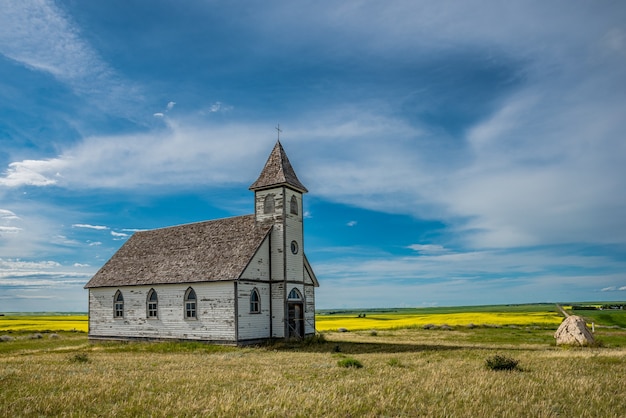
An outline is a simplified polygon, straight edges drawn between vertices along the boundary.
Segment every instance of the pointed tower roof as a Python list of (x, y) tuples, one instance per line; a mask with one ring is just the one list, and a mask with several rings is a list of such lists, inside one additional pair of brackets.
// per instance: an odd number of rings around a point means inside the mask
[(283, 148), (279, 140), (278, 140), (269, 157), (261, 173), (258, 178), (248, 189), (254, 191), (282, 185), (289, 186), (303, 193), (309, 192), (304, 185), (299, 181)]

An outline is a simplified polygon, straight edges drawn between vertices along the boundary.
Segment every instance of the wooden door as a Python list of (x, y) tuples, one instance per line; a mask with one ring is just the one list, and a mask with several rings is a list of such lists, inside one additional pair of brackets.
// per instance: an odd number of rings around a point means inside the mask
[(294, 337), (303, 338), (305, 333), (304, 326), (304, 314), (303, 303), (300, 302), (296, 303), (288, 303), (288, 325), (289, 331), (288, 333), (289, 337)]

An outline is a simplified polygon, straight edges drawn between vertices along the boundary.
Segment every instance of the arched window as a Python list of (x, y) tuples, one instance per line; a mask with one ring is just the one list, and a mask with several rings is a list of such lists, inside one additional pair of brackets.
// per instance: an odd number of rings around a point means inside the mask
[(124, 300), (121, 291), (117, 290), (117, 291), (114, 296), (114, 318), (123, 318), (124, 316)]
[(298, 289), (297, 288), (293, 288), (290, 292), (288, 296), (288, 300), (302, 300), (302, 295)]
[(269, 194), (265, 196), (264, 203), (264, 214), (269, 214), (274, 213), (275, 209), (274, 196), (274, 194)]
[(290, 213), (296, 215), (298, 215), (298, 203), (297, 199), (295, 195), (292, 195), (291, 199), (290, 200)]
[(250, 313), (260, 313), (260, 298), (258, 290), (255, 288), (251, 291), (250, 298)]
[(150, 318), (158, 318), (158, 301), (157, 292), (153, 289), (151, 289), (148, 294), (147, 301), (147, 317)]
[(197, 308), (196, 310), (197, 299), (195, 291), (191, 287), (186, 290), (184, 301), (185, 311), (185, 319), (197, 319)]

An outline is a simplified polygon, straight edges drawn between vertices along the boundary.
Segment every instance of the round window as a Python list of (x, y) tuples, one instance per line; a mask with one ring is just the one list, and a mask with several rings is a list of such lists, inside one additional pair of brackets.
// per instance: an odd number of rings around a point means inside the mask
[(291, 244), (291, 251), (293, 254), (297, 254), (298, 252), (298, 245), (296, 241), (292, 241)]

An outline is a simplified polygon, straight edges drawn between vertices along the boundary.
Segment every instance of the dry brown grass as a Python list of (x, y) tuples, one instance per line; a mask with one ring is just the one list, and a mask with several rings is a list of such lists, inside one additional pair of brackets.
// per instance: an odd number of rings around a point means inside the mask
[[(474, 330), (432, 331), (414, 329), (371, 333), (326, 334), (327, 343), (306, 345), (280, 344), (266, 347), (219, 349), (170, 345), (100, 344), (84, 346), (63, 345), (63, 338), (78, 338), (62, 335), (57, 348), (37, 351), (38, 340), (33, 340), (31, 348), (4, 352), (0, 358), (0, 416), (274, 416), (301, 417), (324, 416), (341, 417), (370, 416), (549, 417), (566, 416), (589, 417), (619, 417), (626, 411), (626, 349), (622, 347), (565, 350), (549, 344), (549, 331), (532, 331), (541, 342), (522, 344), (523, 339), (500, 342), (502, 333), (511, 333), (506, 329), (491, 330), (495, 338), (475, 341)], [(504, 354), (520, 361), (521, 371), (494, 372), (485, 367), (485, 359), (495, 354)], [(343, 357), (356, 358), (365, 366), (361, 369), (339, 367), (336, 362)], [(75, 360), (78, 353), (86, 360)]]

